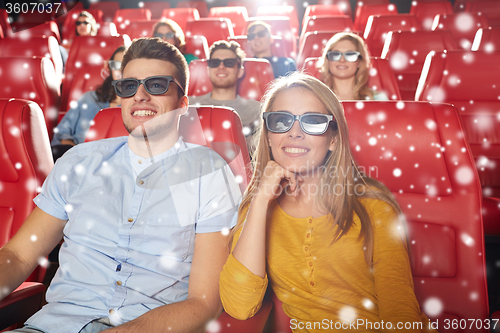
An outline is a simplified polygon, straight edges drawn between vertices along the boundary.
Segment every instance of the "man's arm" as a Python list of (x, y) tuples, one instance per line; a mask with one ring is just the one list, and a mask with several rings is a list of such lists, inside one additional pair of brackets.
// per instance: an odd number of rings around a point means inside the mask
[(219, 295), (219, 275), (229, 254), (228, 247), (229, 236), (224, 236), (219, 231), (210, 233), (200, 233), (196, 234), (194, 254), (189, 280), (188, 296), (186, 300), (156, 308), (129, 322), (103, 332), (110, 333), (174, 332), (178, 333), (187, 332), (205, 332), (207, 322), (218, 317), (222, 311), (222, 306)]
[(8, 295), (23, 282), (36, 267), (40, 258), (45, 258), (63, 237), (63, 229), (66, 222), (46, 213), (36, 206), (22, 226), (16, 234), (5, 246), (0, 249), (0, 300)]

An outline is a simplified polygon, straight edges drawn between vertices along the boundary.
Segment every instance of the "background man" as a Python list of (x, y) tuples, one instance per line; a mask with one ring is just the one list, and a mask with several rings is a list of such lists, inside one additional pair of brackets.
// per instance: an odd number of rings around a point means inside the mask
[[(123, 79), (113, 82), (116, 92), (122, 99), (122, 118), (130, 136), (97, 141), (76, 146), (59, 159), (44, 184), (41, 193), (34, 200), (37, 206), (17, 234), (0, 251), (0, 284), (5, 290), (3, 297), (21, 283), (37, 265), (38, 258), (46, 256), (64, 235), (59, 260), (60, 266), (47, 293), (48, 304), (28, 320), (25, 327), (16, 332), (113, 332), (204, 332), (207, 321), (218, 317), (222, 310), (218, 289), (218, 276), (228, 255), (228, 239), (220, 231), (234, 226), (240, 195), (239, 189), (227, 165), (222, 165), (215, 153), (207, 148), (182, 142), (178, 135), (178, 121), (189, 104), (186, 96), (188, 69), (185, 59), (174, 46), (158, 39), (142, 38), (134, 41), (125, 54), (122, 64)], [(194, 159), (195, 163), (186, 168), (186, 162)]]

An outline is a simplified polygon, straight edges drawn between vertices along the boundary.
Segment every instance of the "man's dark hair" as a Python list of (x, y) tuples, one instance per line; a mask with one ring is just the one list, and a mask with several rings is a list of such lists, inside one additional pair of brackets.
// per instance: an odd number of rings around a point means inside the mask
[(173, 64), (175, 68), (175, 71), (173, 75), (176, 80), (184, 90), (184, 94), (179, 88), (179, 98), (188, 93), (189, 68), (185, 59), (181, 52), (173, 45), (158, 38), (154, 38), (144, 37), (145, 38), (134, 39), (132, 43), (125, 53), (122, 62), (122, 73), (127, 64), (131, 61), (137, 59), (153, 59), (167, 61)]
[(234, 41), (229, 41), (221, 40), (213, 43), (209, 50), (210, 52), (210, 60), (212, 57), (212, 55), (216, 50), (225, 49), (233, 51), (236, 55), (241, 67), (243, 67), (243, 60), (246, 56), (245, 52), (242, 50), (240, 44)]

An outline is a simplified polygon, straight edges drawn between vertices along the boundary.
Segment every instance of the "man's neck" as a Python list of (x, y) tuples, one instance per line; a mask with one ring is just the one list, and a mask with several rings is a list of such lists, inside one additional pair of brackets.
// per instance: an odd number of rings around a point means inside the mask
[(159, 139), (151, 138), (138, 137), (129, 135), (128, 142), (129, 147), (132, 151), (132, 152), (141, 157), (147, 159), (159, 155), (172, 148), (178, 140), (178, 133), (175, 133), (175, 135), (171, 135)]
[(216, 88), (214, 87), (211, 94), (211, 98), (215, 100), (223, 101), (228, 100), (235, 100), (237, 96), (236, 91), (236, 86), (229, 88)]
[(268, 51), (254, 54), (256, 55), (253, 55), (257, 58), (262, 58), (266, 57), (269, 58), (273, 56), (271, 50)]

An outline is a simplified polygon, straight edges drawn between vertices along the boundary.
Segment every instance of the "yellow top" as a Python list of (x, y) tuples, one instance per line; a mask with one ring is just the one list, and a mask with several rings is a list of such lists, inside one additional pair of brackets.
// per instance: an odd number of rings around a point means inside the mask
[[(225, 311), (235, 318), (243, 320), (255, 315), (260, 308), (269, 277), (273, 291), (282, 302), (285, 314), (291, 318), (290, 324), (294, 332), (322, 332), (333, 329), (346, 329), (350, 321), (360, 324), (348, 326), (351, 332), (379, 332), (389, 328), (388, 322), (392, 323), (392, 331), (411, 326), (425, 328), (429, 321), (420, 310), (413, 288), (413, 281), (403, 228), (394, 210), (386, 202), (364, 198), (363, 203), (371, 219), (374, 234), (373, 269), (366, 264), (362, 240), (358, 240), (360, 221), (354, 214), (354, 225), (348, 233), (332, 244), (332, 236), (335, 230), (328, 215), (317, 218), (295, 218), (285, 213), (276, 201), (270, 204), (267, 225), (266, 256), (266, 276), (262, 278), (253, 274), (235, 258), (231, 253), (220, 275), (220, 294)], [(233, 249), (240, 235), (239, 229), (233, 242)], [(404, 331), (421, 332), (421, 328)]]

